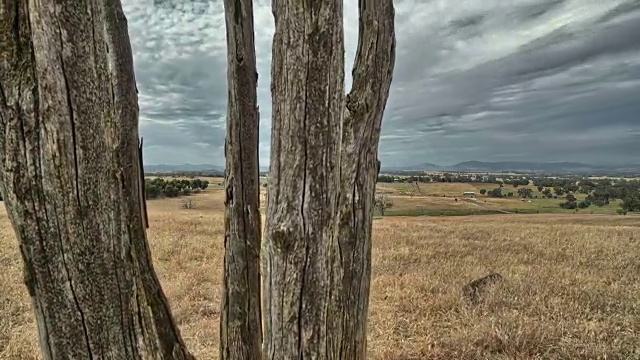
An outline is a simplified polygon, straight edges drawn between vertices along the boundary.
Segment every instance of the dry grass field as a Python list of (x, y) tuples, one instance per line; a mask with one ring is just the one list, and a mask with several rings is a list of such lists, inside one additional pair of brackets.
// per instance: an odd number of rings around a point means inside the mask
[[(640, 217), (579, 214), (503, 215), (457, 217), (385, 217), (374, 220), (373, 272), (369, 330), (369, 358), (377, 360), (460, 359), (640, 359)], [(148, 201), (150, 221), (149, 236), (156, 268), (188, 346), (199, 360), (217, 359), (218, 326), (223, 248), (223, 193), (213, 185), (211, 190), (190, 197), (196, 202), (196, 209), (181, 209), (181, 198)], [(22, 263), (10, 224), (2, 206), (0, 217), (0, 359), (15, 360), (40, 359), (29, 298), (21, 279)], [(492, 271), (502, 273), (504, 281), (491, 288), (482, 303), (473, 307), (463, 300), (461, 290), (465, 283)]]

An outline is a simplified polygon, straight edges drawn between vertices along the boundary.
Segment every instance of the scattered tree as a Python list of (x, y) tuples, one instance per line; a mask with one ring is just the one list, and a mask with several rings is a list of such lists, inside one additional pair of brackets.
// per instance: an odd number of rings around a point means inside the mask
[(145, 195), (146, 199), (154, 199), (159, 197), (162, 193), (162, 189), (156, 185), (154, 184), (145, 184)]
[(386, 211), (387, 210), (393, 207), (393, 203), (390, 198), (386, 195), (376, 195), (375, 198), (375, 207), (379, 212), (381, 216), (384, 216)]
[(204, 190), (208, 188), (209, 182), (206, 180), (196, 179), (192, 179), (189, 185), (190, 188), (194, 190), (199, 189)]
[(567, 209), (574, 209), (577, 211), (578, 208), (582, 208), (582, 206), (585, 206), (584, 201), (579, 204), (577, 202), (577, 198), (572, 194), (567, 194), (565, 198), (567, 200), (559, 205), (562, 206), (560, 207)]
[(566, 191), (569, 192), (575, 193), (576, 192), (579, 190), (579, 186), (577, 184), (573, 183), (572, 183), (567, 186), (566, 187)]
[(585, 200), (582, 201), (578, 203), (578, 208), (582, 209), (587, 208), (592, 204), (589, 201)]
[(595, 188), (595, 184), (593, 182), (586, 180), (582, 180), (578, 185), (578, 192), (585, 194), (589, 194)]
[(186, 198), (188, 199), (183, 199), (182, 204), (182, 208), (187, 209), (194, 209), (195, 207), (195, 202), (191, 199), (190, 199)]
[(622, 201), (620, 205), (621, 208), (626, 211), (631, 212), (640, 212), (640, 192), (636, 192), (626, 196)]
[(573, 202), (569, 201), (565, 201), (567, 202), (560, 203), (560, 207), (564, 208), (565, 209), (574, 209), (578, 208), (578, 204), (574, 201)]
[(487, 193), (489, 197), (499, 198), (503, 197), (502, 192), (502, 188), (500, 187), (498, 188), (493, 189)]
[(481, 189), (480, 192), (480, 194), (485, 195), (487, 192), (487, 190), (485, 189)]
[(589, 195), (585, 198), (593, 204), (600, 207), (607, 205), (610, 203), (609, 198), (610, 195), (603, 189), (597, 188)]
[(533, 195), (533, 190), (529, 188), (519, 188), (517, 192), (518, 192), (519, 197), (526, 198), (531, 198)]
[(163, 192), (165, 196), (169, 197), (170, 198), (177, 197), (180, 193), (180, 189), (172, 185), (169, 185), (165, 187)]

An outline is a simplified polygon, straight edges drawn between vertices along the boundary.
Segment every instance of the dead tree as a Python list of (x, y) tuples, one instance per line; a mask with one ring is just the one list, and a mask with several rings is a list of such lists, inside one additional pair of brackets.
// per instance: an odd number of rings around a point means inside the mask
[(421, 189), (420, 189), (418, 181), (413, 181), (412, 184), (412, 198), (415, 194), (415, 196), (420, 195), (422, 194)]
[(366, 359), (366, 333), (371, 267), (371, 234), (374, 206), (375, 183), (380, 167), (377, 155), (381, 122), (389, 91), (395, 56), (394, 12), (392, 0), (360, 0), (360, 36), (354, 69), (354, 82), (343, 109), (343, 63), (342, 0), (335, 0), (312, 3), (288, 0), (274, 0), (275, 30), (272, 69), (273, 125), (268, 214), (263, 257), (265, 304), (265, 356), (272, 359), (309, 358), (325, 359), (329, 358)]
[(273, 106), (267, 220), (264, 237), (263, 254), (264, 323), (265, 335), (263, 348), (265, 359), (320, 359), (337, 358), (340, 345), (340, 315), (335, 305), (339, 290), (330, 285), (340, 276), (336, 272), (339, 268), (336, 263), (338, 256), (334, 235), (336, 200), (339, 187), (339, 158), (344, 91), (344, 60), (342, 0), (315, 1), (273, 0), (275, 31), (273, 42), (271, 87)]
[(24, 278), (35, 312), (40, 344), (44, 359), (192, 359), (182, 340), (153, 267), (143, 218), (142, 187), (138, 154), (138, 107), (131, 51), (126, 20), (119, 0), (37, 2), (20, 0), (4, 0), (0, 5), (0, 163), (2, 192), (24, 261)]
[(225, 247), (222, 308), (220, 323), (220, 360), (262, 360), (261, 351), (262, 337), (260, 287), (260, 258), (261, 236), (259, 159), (258, 155), (259, 135), (259, 115), (257, 105), (257, 76), (254, 37), (252, 0), (225, 0), (224, 5), (227, 34), (228, 90), (227, 137), (225, 146), (226, 162), (225, 187), (226, 191), (225, 208)]
[(384, 216), (386, 211), (387, 210), (393, 207), (393, 203), (386, 194), (382, 194), (378, 195), (375, 195), (374, 203), (374, 207), (378, 210), (381, 216)]
[[(382, 119), (389, 93), (395, 61), (395, 16), (393, 0), (359, 0), (359, 39), (353, 71), (353, 86), (346, 98), (346, 107), (344, 117), (341, 150), (341, 171), (337, 231), (341, 254), (341, 317), (342, 325), (340, 351), (340, 359), (363, 360), (367, 358), (366, 351), (367, 323), (371, 276), (371, 247), (372, 227), (375, 204), (375, 186), (380, 167), (377, 157)], [(389, 200), (385, 205), (392, 205)]]

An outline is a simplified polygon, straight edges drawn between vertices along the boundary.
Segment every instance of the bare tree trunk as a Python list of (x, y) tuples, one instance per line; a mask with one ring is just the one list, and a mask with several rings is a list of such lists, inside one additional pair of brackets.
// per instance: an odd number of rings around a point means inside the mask
[(142, 215), (143, 225), (145, 229), (149, 229), (149, 225), (148, 216), (146, 202), (146, 191), (144, 170), (143, 159), (143, 138), (140, 138), (138, 149), (138, 163), (140, 178), (140, 186), (142, 190), (140, 193), (140, 200), (142, 207), (141, 211)]
[(264, 325), (265, 329), (264, 356), (269, 359), (318, 359), (337, 358), (340, 344), (339, 323), (335, 303), (338, 295), (331, 285), (339, 278), (339, 267), (334, 267), (338, 253), (334, 235), (335, 223), (335, 210), (338, 190), (340, 131), (344, 94), (343, 0), (312, 1), (288, 0), (274, 0), (275, 33), (273, 43), (271, 84), (273, 112), (267, 219), (263, 249)]
[(19, 0), (2, 0), (0, 12), (0, 165), (5, 203), (18, 239), (25, 266), (25, 282), (33, 302), (44, 359), (191, 359), (173, 319), (166, 299), (153, 268), (142, 215), (140, 170), (138, 156), (138, 111), (131, 52), (126, 21), (119, 0), (67, 1), (42, 2)]
[[(340, 195), (338, 207), (338, 220), (337, 229), (341, 252), (343, 278), (341, 296), (343, 324), (341, 351), (341, 359), (366, 360), (367, 317), (368, 313), (371, 276), (371, 241), (375, 199), (375, 187), (380, 167), (377, 157), (382, 118), (388, 97), (395, 60), (395, 48), (394, 9), (392, 0), (359, 0), (360, 33), (353, 73), (353, 86), (347, 97), (342, 133)], [(385, 207), (381, 207), (381, 216), (385, 213)]]
[(228, 71), (228, 103), (226, 153), (226, 173), (225, 186), (226, 190), (224, 280), (224, 293), (220, 323), (220, 358), (230, 360), (258, 360), (262, 358), (261, 353), (262, 333), (260, 291), (260, 263), (261, 225), (259, 192), (260, 188), (259, 173), (259, 115), (257, 105), (257, 76), (254, 37), (252, 0), (224, 0), (227, 33)]

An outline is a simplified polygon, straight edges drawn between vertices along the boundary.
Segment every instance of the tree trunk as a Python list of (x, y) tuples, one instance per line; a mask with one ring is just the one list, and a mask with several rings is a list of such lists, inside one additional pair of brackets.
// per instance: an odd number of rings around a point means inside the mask
[(0, 165), (5, 203), (18, 239), (25, 266), (25, 282), (33, 302), (41, 347), (45, 359), (191, 359), (172, 317), (167, 301), (154, 271), (143, 221), (138, 152), (138, 105), (127, 24), (119, 0), (67, 1), (42, 2), (19, 0), (3, 0), (0, 6), (0, 134)]
[(226, 153), (226, 172), (224, 286), (220, 324), (220, 359), (235, 360), (261, 360), (262, 330), (261, 326), (260, 277), (261, 219), (259, 209), (259, 192), (260, 188), (259, 173), (259, 115), (257, 105), (257, 76), (254, 37), (252, 0), (224, 0), (227, 33), (228, 73), (228, 103)]
[(308, 0), (273, 0), (275, 31), (273, 43), (271, 84), (273, 112), (267, 219), (263, 245), (264, 357), (270, 359), (318, 359), (337, 358), (340, 344), (339, 319), (335, 304), (338, 293), (331, 286), (339, 277), (339, 267), (334, 266), (338, 253), (334, 235), (336, 202), (338, 189), (340, 132), (344, 94), (343, 0), (312, 1)]
[[(353, 86), (346, 99), (346, 106), (343, 123), (341, 154), (341, 173), (340, 186), (341, 192), (338, 204), (338, 219), (337, 230), (341, 253), (343, 278), (342, 283), (341, 299), (343, 324), (341, 350), (341, 359), (363, 360), (367, 358), (366, 353), (367, 323), (371, 276), (371, 245), (372, 226), (375, 204), (375, 188), (380, 165), (377, 157), (382, 118), (388, 97), (395, 60), (394, 6), (392, 0), (359, 0), (359, 40), (353, 72)], [(385, 214), (385, 204), (380, 207), (381, 215)]]

